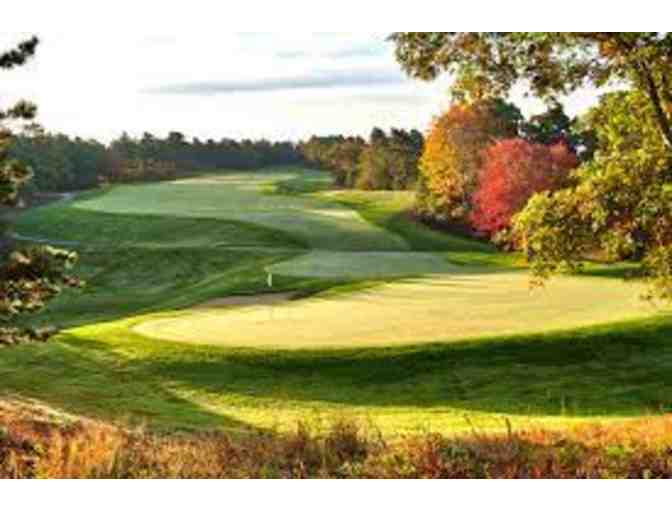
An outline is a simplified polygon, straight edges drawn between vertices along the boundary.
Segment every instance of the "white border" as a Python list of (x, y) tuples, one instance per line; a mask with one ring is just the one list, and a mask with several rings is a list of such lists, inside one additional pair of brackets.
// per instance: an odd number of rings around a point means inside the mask
[(639, 481), (408, 481), (313, 481), (160, 481), (0, 481), (0, 496), (3, 508), (91, 510), (121, 510), (150, 509), (171, 510), (248, 509), (337, 510), (356, 509), (415, 510), (440, 508), (481, 509), (556, 510), (606, 508), (613, 509), (658, 508), (669, 498), (669, 485), (663, 482)]
[(83, 0), (24, 0), (3, 5), (3, 25), (14, 31), (75, 30), (81, 33), (115, 32), (122, 38), (130, 26), (151, 33), (175, 33), (187, 27), (191, 30), (197, 25), (203, 34), (209, 31), (287, 31), (316, 32), (325, 31), (348, 32), (356, 31), (441, 30), (562, 30), (566, 31), (651, 29), (658, 25), (665, 30), (669, 24), (671, 7), (661, 0), (640, 0), (635, 3), (604, 0), (564, 0), (560, 2), (540, 2), (536, 0), (481, 0), (477, 1), (399, 0), (395, 2), (376, 0), (340, 0), (336, 2), (309, 0), (245, 0), (240, 2), (209, 0)]
[[(446, 2), (422, 0), (393, 2), (385, 1), (340, 0), (336, 3), (307, 0), (220, 2), (193, 0), (188, 1), (52, 1), (23, 0), (2, 7), (5, 30), (30, 32), (73, 31), (82, 35), (82, 44), (100, 32), (116, 33), (122, 38), (129, 27), (146, 30), (148, 34), (179, 33), (182, 28), (197, 25), (201, 31), (290, 31), (315, 32), (392, 31), (404, 29), (517, 30), (584, 30), (591, 29), (632, 30), (670, 23), (670, 7), (661, 1), (643, 0), (633, 3), (593, 0), (565, 0), (561, 2), (511, 1)], [(647, 482), (552, 482), (454, 481), (432, 482), (413, 481), (297, 482), (194, 482), (150, 481), (134, 482), (0, 481), (0, 505), (4, 508), (54, 508), (110, 510), (143, 509), (177, 509), (184, 510), (218, 508), (366, 509), (485, 508), (547, 509), (588, 508), (654, 508), (669, 500), (669, 485)]]

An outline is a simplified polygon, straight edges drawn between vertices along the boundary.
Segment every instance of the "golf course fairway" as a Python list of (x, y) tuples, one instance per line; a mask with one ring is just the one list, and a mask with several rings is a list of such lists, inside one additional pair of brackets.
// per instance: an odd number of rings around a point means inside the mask
[(62, 243), (81, 254), (77, 272), (88, 283), (83, 289), (66, 291), (31, 321), (58, 325), (62, 331), (48, 343), (23, 345), (0, 351), (0, 397), (33, 401), (60, 411), (167, 430), (216, 428), (239, 431), (293, 428), (299, 420), (320, 423), (345, 415), (363, 419), (388, 435), (420, 430), (452, 432), (536, 425), (561, 426), (588, 421), (620, 420), (669, 412), (672, 407), (672, 322), (666, 310), (640, 299), (644, 283), (623, 279), (627, 266), (591, 266), (585, 275), (560, 276), (531, 291), (526, 266), (519, 255), (502, 253), (487, 243), (432, 230), (412, 219), (413, 192), (365, 192), (334, 189), (328, 173), (301, 168), (286, 167), (255, 171), (220, 171), (171, 182), (112, 186), (22, 213), (14, 227), (20, 238)]

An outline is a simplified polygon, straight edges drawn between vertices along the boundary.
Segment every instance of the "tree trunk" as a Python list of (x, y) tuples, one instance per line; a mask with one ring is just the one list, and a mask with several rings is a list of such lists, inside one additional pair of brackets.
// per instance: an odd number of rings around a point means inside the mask
[[(661, 96), (654, 78), (651, 72), (646, 64), (639, 65), (640, 75), (643, 79), (647, 94), (653, 105), (656, 118), (664, 143), (668, 149), (672, 150), (672, 127), (670, 121), (663, 108), (662, 103)], [(669, 91), (664, 91), (665, 95), (669, 95)]]
[(666, 102), (672, 104), (672, 87), (671, 89), (666, 75), (663, 73), (661, 76), (661, 88), (663, 99)]

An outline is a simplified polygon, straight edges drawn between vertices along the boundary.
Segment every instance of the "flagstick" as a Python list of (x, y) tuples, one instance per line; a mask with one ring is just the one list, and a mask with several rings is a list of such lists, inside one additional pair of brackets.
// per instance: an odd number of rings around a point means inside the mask
[[(268, 276), (267, 277), (267, 284), (270, 289), (274, 288), (273, 287), (273, 274), (267, 269)], [(269, 310), (270, 320), (273, 321), (274, 319), (274, 312), (273, 303), (271, 299), (271, 302), (269, 306)]]

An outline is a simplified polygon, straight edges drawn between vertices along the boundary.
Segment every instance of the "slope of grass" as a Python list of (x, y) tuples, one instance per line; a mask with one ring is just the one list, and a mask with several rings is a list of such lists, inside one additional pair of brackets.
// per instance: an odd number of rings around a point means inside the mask
[(59, 240), (85, 247), (132, 247), (153, 248), (170, 247), (174, 248), (223, 247), (275, 247), (304, 249), (308, 246), (300, 240), (282, 231), (246, 222), (208, 218), (197, 218), (134, 214), (114, 214), (83, 209), (63, 204), (56, 204), (40, 208), (22, 217), (14, 227), (18, 234), (28, 233), (33, 237)]
[(502, 429), (505, 416), (517, 427), (536, 425), (563, 426), (585, 420), (610, 420), (664, 413), (671, 410), (672, 348), (668, 340), (672, 327), (669, 320), (662, 319), (563, 333), (495, 338), (421, 346), (319, 351), (258, 350), (177, 343), (145, 338), (132, 332), (134, 320), (87, 326), (64, 334), (50, 344), (19, 347), (3, 351), (0, 361), (3, 394), (36, 399), (72, 413), (163, 428), (256, 428), (285, 430), (298, 421), (317, 422), (344, 415), (370, 421), (387, 434), (424, 430), (459, 432), (472, 429)]
[[(351, 209), (336, 203), (308, 196), (283, 195), (265, 192), (276, 182), (297, 177), (290, 170), (258, 172), (247, 174), (229, 172), (214, 176), (156, 184), (113, 187), (108, 193), (74, 202), (71, 207), (88, 211), (127, 215), (152, 215), (179, 218), (224, 220), (250, 223), (285, 233), (315, 249), (323, 249), (357, 251), (395, 251), (408, 249), (406, 243), (395, 235), (366, 221)], [(300, 173), (309, 179), (319, 177), (321, 173), (305, 170)]]
[(431, 230), (413, 220), (410, 213), (413, 207), (414, 195), (413, 191), (375, 191), (340, 190), (321, 192), (317, 196), (326, 198), (356, 210), (369, 221), (403, 237), (414, 251), (477, 252), (494, 254), (498, 252), (489, 244), (475, 240), (463, 238), (445, 233)]
[[(554, 294), (554, 283), (541, 298), (527, 296), (524, 275), (511, 270), (516, 261), (479, 242), (430, 231), (408, 217), (409, 194), (324, 191), (324, 174), (303, 170), (282, 169), (255, 174), (229, 172), (176, 183), (115, 187), (105, 193), (87, 194), (75, 201), (29, 211), (18, 220), (21, 234), (79, 242), (82, 259), (78, 271), (90, 282), (86, 290), (65, 292), (35, 321), (73, 327), (45, 345), (28, 345), (0, 351), (0, 397), (34, 398), (68, 412), (160, 428), (286, 428), (300, 420), (317, 421), (345, 415), (371, 420), (388, 435), (413, 430), (465, 431), (473, 426), (501, 430), (506, 416), (517, 426), (543, 423), (557, 427), (585, 420), (611, 420), (670, 412), (672, 320), (663, 314), (638, 320), (636, 295), (609, 274), (594, 279), (558, 280), (562, 293)], [(224, 310), (216, 330), (222, 339), (220, 345), (144, 337), (133, 330), (151, 314), (192, 315), (194, 328), (202, 323), (199, 310), (186, 310), (192, 305), (235, 294), (251, 295), (271, 291), (294, 291), (303, 296), (328, 291), (306, 302), (296, 302), (304, 322), (269, 316), (269, 310)], [(292, 349), (312, 332), (319, 336), (350, 334), (346, 342), (324, 350), (309, 342)], [(423, 288), (395, 294), (413, 283), (395, 282), (401, 274), (438, 273), (423, 279)], [(274, 335), (273, 349), (254, 347), (237, 335), (247, 327), (250, 338)], [(266, 271), (270, 266), (295, 268), (275, 275), (273, 289), (267, 288)], [(322, 264), (314, 275), (305, 276), (306, 257)], [(545, 332), (514, 329), (529, 322)], [(301, 309), (322, 302), (327, 309)], [(604, 326), (593, 323), (634, 319)], [(367, 334), (378, 341), (364, 347)], [(499, 278), (511, 280), (497, 291)]]

